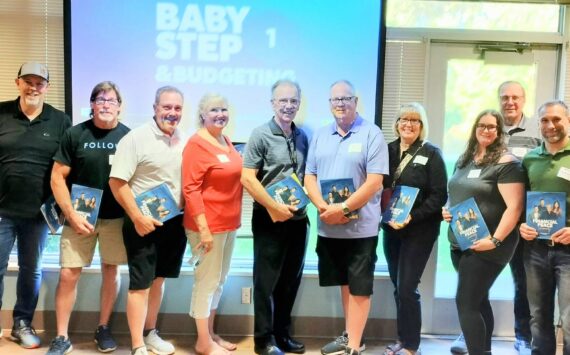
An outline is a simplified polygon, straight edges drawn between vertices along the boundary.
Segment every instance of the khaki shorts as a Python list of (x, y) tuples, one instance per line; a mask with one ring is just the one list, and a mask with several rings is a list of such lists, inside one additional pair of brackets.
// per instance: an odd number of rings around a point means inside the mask
[(122, 234), (123, 218), (115, 219), (98, 219), (95, 228), (94, 232), (88, 235), (81, 235), (76, 233), (70, 226), (64, 225), (60, 240), (60, 266), (69, 268), (90, 266), (92, 262), (97, 242), (99, 242), (99, 251), (101, 262), (110, 265), (119, 265), (128, 263)]

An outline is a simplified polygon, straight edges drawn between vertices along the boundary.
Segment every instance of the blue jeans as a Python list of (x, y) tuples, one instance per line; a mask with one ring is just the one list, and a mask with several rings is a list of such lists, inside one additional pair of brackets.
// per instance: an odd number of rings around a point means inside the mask
[(527, 280), (528, 297), (531, 311), (532, 355), (550, 355), (556, 353), (556, 345), (554, 319), (555, 303), (555, 292), (558, 288), (559, 307), (562, 323), (564, 336), (563, 355), (570, 355), (570, 246), (558, 245), (551, 247), (541, 241), (526, 242), (524, 258)]
[(13, 312), (14, 324), (18, 324), (20, 320), (24, 320), (27, 324), (31, 324), (37, 303), (42, 279), (41, 266), (41, 257), (46, 244), (48, 227), (40, 214), (38, 218), (0, 218), (0, 309), (2, 305), (1, 301), (4, 289), (4, 276), (6, 273), (10, 254), (17, 239), (17, 246), (19, 271), (17, 281), (16, 292), (17, 300)]
[(529, 304), (527, 296), (526, 275), (524, 265), (523, 251), (526, 243), (521, 240), (518, 244), (512, 258), (509, 263), (513, 280), (515, 292), (514, 301), (514, 329), (516, 338), (530, 342), (531, 341), (530, 320), (530, 313)]

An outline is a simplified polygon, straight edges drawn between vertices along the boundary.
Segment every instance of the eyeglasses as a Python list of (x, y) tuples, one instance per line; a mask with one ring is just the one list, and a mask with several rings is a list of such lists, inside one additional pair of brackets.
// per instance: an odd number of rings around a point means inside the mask
[(412, 125), (413, 126), (417, 126), (421, 124), (422, 123), (421, 120), (417, 119), (412, 119), (402, 118), (398, 120), (399, 124), (403, 125), (408, 124)]
[(285, 98), (281, 98), (283, 99), (273, 100), (275, 101), (279, 104), (277, 105), (284, 107), (288, 105), (286, 104), (289, 104), (293, 106), (297, 106), (300, 104), (300, 100), (296, 98), (291, 98), (289, 99)]
[(334, 105), (346, 104), (352, 102), (352, 100), (356, 97), (352, 96), (349, 96), (345, 97), (337, 97), (329, 99), (330, 102)]
[(106, 99), (102, 97), (96, 97), (94, 101), (96, 105), (103, 105), (106, 103), (113, 106), (117, 106), (119, 105), (119, 101), (116, 99)]
[(512, 96), (504, 95), (499, 97), (502, 103), (506, 103), (510, 100), (517, 103), (521, 101), (523, 97), (521, 96)]
[(489, 132), (496, 132), (498, 126), (494, 124), (485, 124), (479, 123), (481, 124), (477, 124), (476, 128), (479, 130), (483, 131), (486, 130)]

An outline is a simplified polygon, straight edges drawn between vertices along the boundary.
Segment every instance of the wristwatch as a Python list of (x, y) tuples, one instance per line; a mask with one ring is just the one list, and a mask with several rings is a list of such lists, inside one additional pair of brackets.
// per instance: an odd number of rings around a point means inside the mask
[(351, 211), (350, 210), (345, 202), (342, 202), (341, 205), (343, 213), (345, 216), (349, 215)]
[(492, 241), (495, 246), (495, 247), (499, 247), (502, 243), (502, 241), (492, 236), (490, 236), (490, 240)]

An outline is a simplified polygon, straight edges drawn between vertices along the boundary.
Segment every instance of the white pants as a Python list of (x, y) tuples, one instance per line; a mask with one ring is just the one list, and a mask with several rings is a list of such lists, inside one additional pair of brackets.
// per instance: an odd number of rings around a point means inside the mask
[[(194, 275), (195, 279), (193, 287), (189, 313), (192, 318), (199, 319), (209, 318), (211, 309), (217, 309), (222, 293), (224, 284), (227, 278), (230, 267), (231, 259), (235, 243), (236, 231), (231, 231), (217, 234), (213, 234), (213, 246), (211, 250), (202, 256), (200, 264), (195, 269)], [(190, 245), (193, 251), (200, 241), (200, 237), (199, 233), (186, 229), (186, 234)]]

